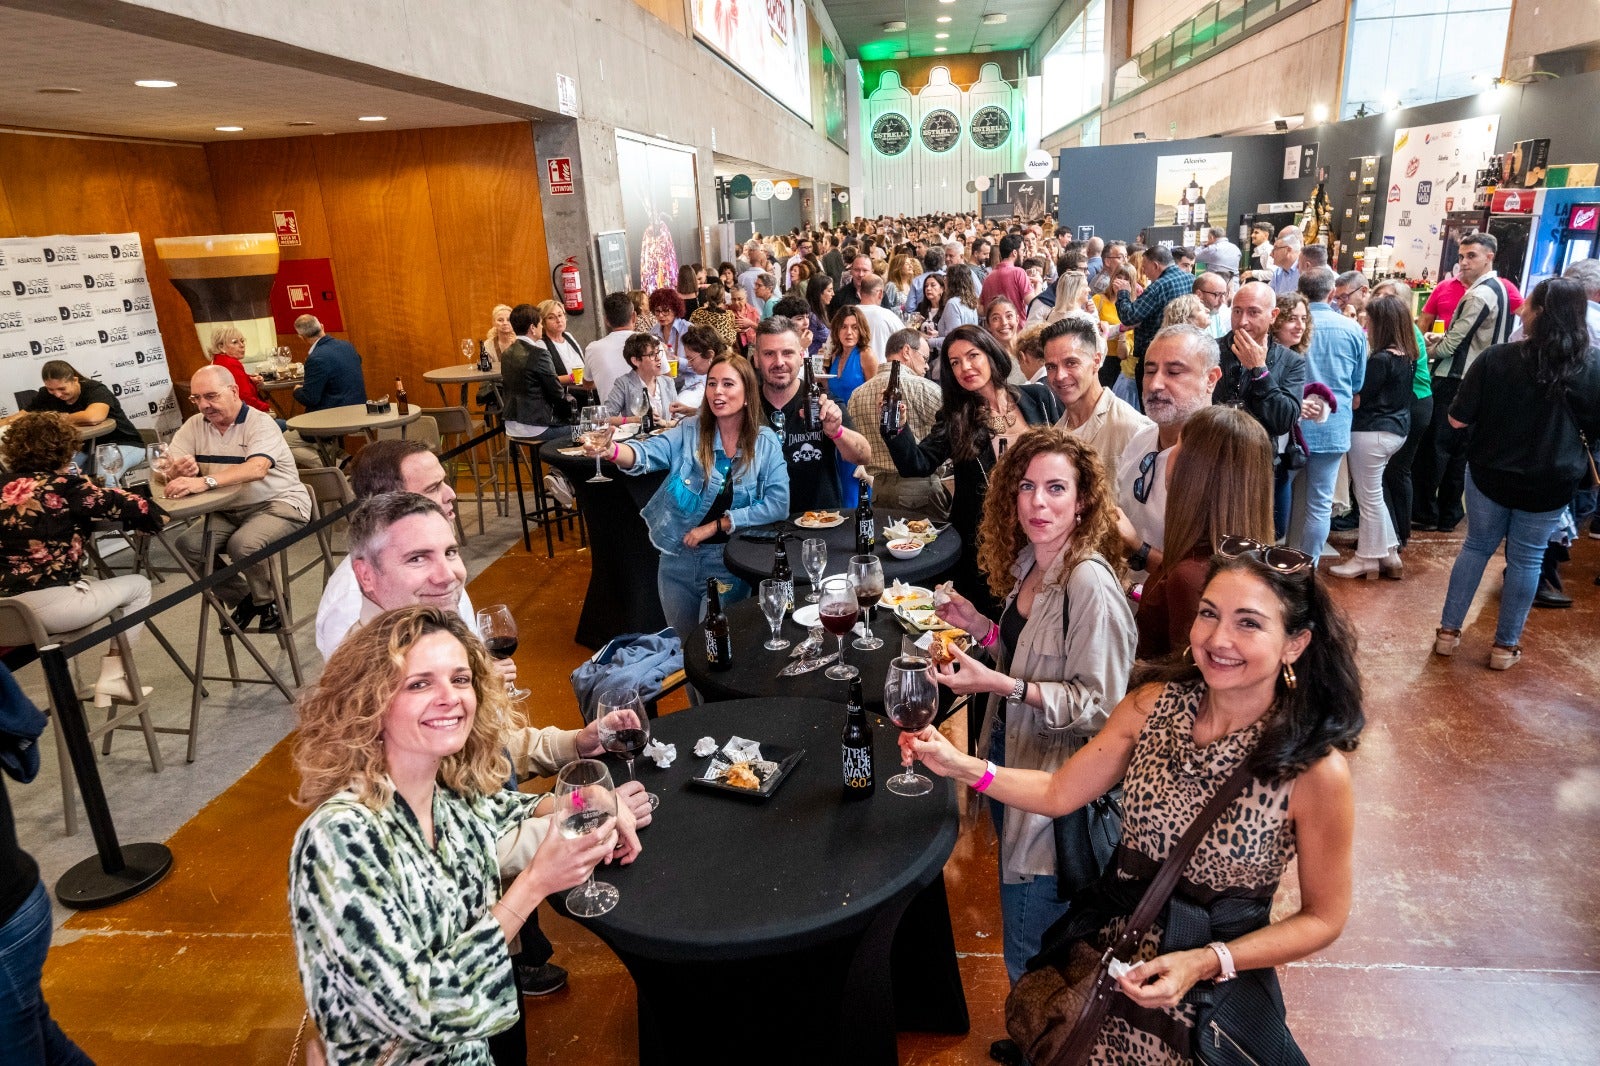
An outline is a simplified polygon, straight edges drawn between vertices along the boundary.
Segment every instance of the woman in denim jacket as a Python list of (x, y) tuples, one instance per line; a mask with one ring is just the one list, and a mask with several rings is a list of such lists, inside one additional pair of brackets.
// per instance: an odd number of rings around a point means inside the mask
[(739, 354), (724, 354), (715, 359), (707, 372), (705, 394), (698, 414), (658, 436), (610, 446), (610, 460), (630, 475), (667, 469), (669, 475), (642, 511), (652, 542), (662, 553), (658, 569), (658, 591), (665, 617), (686, 648), (695, 643), (705, 601), (706, 580), (715, 576), (723, 590), (724, 605), (750, 595), (749, 586), (726, 569), (723, 548), (733, 530), (783, 520), (790, 510), (788, 474), (778, 437), (762, 420), (760, 394), (753, 366)]

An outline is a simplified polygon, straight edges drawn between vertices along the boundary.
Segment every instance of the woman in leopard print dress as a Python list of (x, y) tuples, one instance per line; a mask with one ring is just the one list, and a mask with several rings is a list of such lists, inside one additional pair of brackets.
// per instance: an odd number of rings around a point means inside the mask
[[(962, 753), (933, 728), (901, 741), (932, 770), (973, 786), (992, 773), (986, 794), (1005, 805), (1055, 817), (1075, 809), (1122, 780), (1126, 791), (1124, 837), (1109, 875), (1073, 902), (1073, 910), (1049, 935), (1035, 966), (1046, 960), (1060, 966), (1069, 988), (1049, 1013), (1069, 1020), (1077, 1018), (1105, 948), (1117, 940), (1145, 888), (1183, 833), (1237, 767), (1248, 762), (1253, 778), (1201, 840), (1187, 864), (1177, 890), (1137, 953), (1136, 964), (1121, 980), (1089, 1062), (1144, 1065), (1193, 1063), (1196, 1012), (1229, 961), (1240, 971), (1273, 969), (1321, 950), (1340, 935), (1350, 904), (1353, 801), (1345, 752), (1354, 749), (1363, 721), (1353, 633), (1316, 578), (1312, 561), (1297, 552), (1226, 537), (1211, 567), (1184, 661), (1153, 668), (1117, 707), (1101, 732), (1055, 773), (997, 768)], [(1300, 909), (1269, 924), (1271, 898), (1290, 858), (1299, 857)], [(1052, 1062), (1054, 1046), (1029, 1048), (1035, 1066)]]

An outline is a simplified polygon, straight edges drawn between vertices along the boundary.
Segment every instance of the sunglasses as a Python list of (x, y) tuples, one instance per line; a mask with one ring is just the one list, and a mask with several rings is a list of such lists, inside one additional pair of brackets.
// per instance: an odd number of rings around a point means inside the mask
[(1282, 574), (1291, 574), (1315, 567), (1316, 560), (1300, 550), (1283, 546), (1267, 545), (1248, 537), (1230, 535), (1223, 537), (1217, 547), (1217, 553), (1231, 560), (1252, 555), (1271, 569)]
[(1151, 474), (1158, 455), (1157, 451), (1151, 451), (1144, 456), (1139, 467), (1140, 472), (1134, 483), (1133, 490), (1136, 501), (1141, 504), (1146, 503), (1153, 490), (1155, 479)]

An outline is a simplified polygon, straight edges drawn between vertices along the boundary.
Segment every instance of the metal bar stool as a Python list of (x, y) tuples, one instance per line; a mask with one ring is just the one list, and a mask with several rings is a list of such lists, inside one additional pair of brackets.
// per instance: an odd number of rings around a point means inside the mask
[[(546, 488), (542, 464), (538, 453), (545, 440), (514, 437), (507, 433), (506, 438), (517, 496), (525, 549), (531, 553), (530, 519), (543, 528), (547, 546), (547, 557), (553, 558), (555, 538), (565, 542), (565, 531), (576, 518), (579, 522), (580, 545), (586, 544), (586, 532), (581, 522), (581, 516), (575, 506), (567, 507), (551, 496)], [(525, 498), (519, 454), (524, 449), (528, 452), (530, 474), (533, 480), (534, 508), (530, 512)]]

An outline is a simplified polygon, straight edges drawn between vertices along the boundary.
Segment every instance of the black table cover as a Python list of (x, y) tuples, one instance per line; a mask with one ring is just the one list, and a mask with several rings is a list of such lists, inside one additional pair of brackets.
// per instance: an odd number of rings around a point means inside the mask
[[(795, 677), (778, 677), (779, 671), (792, 662), (789, 649), (769, 652), (762, 647), (771, 631), (756, 597), (726, 607), (734, 649), (734, 668), (724, 672), (709, 671), (702, 649), (685, 648), (684, 662), (688, 679), (706, 700), (730, 700), (755, 697), (786, 696), (822, 699), (843, 703), (848, 697), (848, 682), (828, 679), (823, 668)], [(884, 642), (884, 647), (875, 651), (862, 651), (849, 646), (856, 636), (846, 636), (845, 662), (860, 669), (866, 708), (881, 714), (883, 690), (889, 664), (901, 653), (902, 638), (919, 636), (907, 633), (888, 608), (878, 607), (872, 631)], [(808, 631), (786, 616), (780, 634), (793, 644), (805, 639)], [(823, 648), (828, 654), (837, 650), (837, 640), (831, 633), (823, 633)], [(797, 591), (797, 601), (805, 596)]]
[[(874, 552), (881, 560), (886, 584), (898, 579), (909, 584), (937, 581), (952, 569), (961, 552), (961, 537), (952, 529), (946, 529), (914, 559), (900, 561), (889, 554), (882, 530), (889, 519), (880, 512), (878, 542)], [(792, 520), (760, 528), (793, 534), (788, 542), (789, 561), (797, 587), (809, 587), (809, 579), (801, 560), (802, 544), (805, 539), (819, 536), (827, 542), (828, 554), (824, 577), (847, 573), (848, 560), (855, 552), (855, 530), (852, 511), (843, 511), (846, 521), (828, 530), (810, 530), (795, 526)], [(775, 544), (747, 540), (741, 533), (734, 533), (725, 549), (724, 558), (729, 570), (755, 587), (771, 574)]]
[[(914, 798), (894, 796), (882, 784), (899, 767), (895, 728), (873, 722), (879, 790), (866, 801), (843, 801), (839, 741), (846, 711), (842, 704), (791, 698), (709, 703), (664, 717), (654, 723), (654, 736), (678, 747), (678, 760), (665, 772), (639, 759), (638, 778), (662, 798), (652, 824), (641, 832), (645, 851), (632, 867), (600, 867), (599, 878), (618, 886), (621, 902), (605, 916), (582, 920), (619, 955), (638, 985), (641, 1062), (667, 1063), (738, 1048), (738, 1057), (768, 1062), (896, 1063), (895, 1028), (965, 1033), (968, 1021), (941, 872), (959, 834), (954, 784), (936, 779), (932, 794)], [(733, 735), (807, 751), (774, 795), (763, 801), (702, 790), (687, 783), (708, 761), (692, 754), (695, 740), (708, 734), (721, 743)]]
[(594, 460), (560, 454), (559, 448), (574, 447), (569, 440), (545, 442), (538, 451), (544, 465), (560, 469), (573, 486), (587, 529), (591, 558), (591, 575), (574, 637), (580, 645), (596, 650), (621, 633), (656, 633), (666, 625), (657, 590), (658, 552), (648, 539), (648, 531), (640, 513), (665, 478), (664, 471), (631, 477), (602, 460), (603, 470), (612, 481), (598, 484), (586, 480), (595, 474)]

